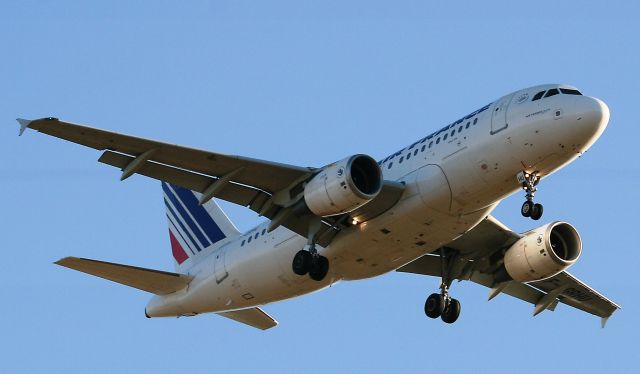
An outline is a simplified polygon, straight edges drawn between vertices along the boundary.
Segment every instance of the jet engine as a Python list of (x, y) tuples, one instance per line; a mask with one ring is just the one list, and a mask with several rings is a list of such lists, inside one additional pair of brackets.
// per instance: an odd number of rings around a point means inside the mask
[(383, 181), (382, 172), (376, 161), (368, 155), (359, 154), (344, 159), (326, 166), (304, 186), (304, 199), (307, 206), (313, 214), (323, 217), (351, 212), (370, 201), (378, 195), (382, 188)]
[[(553, 222), (528, 232), (505, 252), (504, 259), (504, 267), (497, 273), (496, 280), (501, 281), (511, 279), (521, 282), (536, 281), (551, 277), (563, 271), (577, 261), (582, 252), (582, 242), (577, 230), (570, 224), (563, 222)], [(507, 274), (504, 274), (505, 269)]]

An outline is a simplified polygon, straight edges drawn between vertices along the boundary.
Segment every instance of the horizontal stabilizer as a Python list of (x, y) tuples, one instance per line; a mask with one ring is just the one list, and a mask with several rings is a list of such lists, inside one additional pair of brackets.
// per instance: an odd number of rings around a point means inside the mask
[(235, 311), (219, 313), (218, 314), (222, 316), (253, 327), (263, 330), (269, 329), (278, 325), (279, 323), (261, 309), (256, 307), (256, 308), (247, 309)]
[(182, 289), (187, 286), (192, 279), (192, 277), (180, 274), (131, 266), (75, 257), (67, 257), (55, 262), (56, 264), (99, 277), (132, 287), (158, 295), (164, 295), (172, 293)]

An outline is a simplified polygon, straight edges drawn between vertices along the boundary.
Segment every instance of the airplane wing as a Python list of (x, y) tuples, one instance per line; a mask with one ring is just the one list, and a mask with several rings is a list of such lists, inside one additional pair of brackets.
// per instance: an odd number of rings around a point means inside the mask
[[(319, 169), (308, 167), (301, 167), (238, 156), (220, 154), (107, 131), (62, 121), (51, 117), (31, 121), (19, 118), (21, 135), (27, 127), (49, 135), (99, 150), (104, 151), (98, 161), (119, 168), (123, 171), (121, 179), (125, 179), (136, 173), (177, 185), (202, 193), (205, 200), (214, 197), (247, 207), (303, 236), (307, 237), (310, 217), (299, 217), (285, 214), (281, 201), (287, 201), (301, 183), (313, 175)], [(327, 246), (339, 231), (350, 225), (354, 217), (360, 222), (373, 218), (385, 212), (399, 200), (404, 190), (404, 184), (385, 180), (382, 190), (376, 198), (350, 214), (324, 218), (316, 242), (322, 246)]]
[[(480, 269), (487, 268), (491, 269), (491, 255), (501, 250), (509, 247), (522, 237), (509, 229), (493, 217), (489, 216), (477, 226), (461, 237), (445, 246), (457, 252), (457, 261), (453, 264), (451, 274), (452, 279), (468, 280), (490, 288), (489, 301), (500, 293), (504, 293), (530, 303), (534, 305), (534, 316), (545, 310), (554, 310), (559, 302), (597, 316), (601, 317), (603, 327), (609, 317), (620, 307), (616, 304), (566, 271), (560, 273), (553, 277), (540, 281), (525, 283), (514, 281), (502, 283), (495, 283), (492, 275), (481, 271)], [(435, 254), (428, 254), (398, 269), (397, 271), (441, 277), (441, 265), (440, 256)]]
[(278, 325), (278, 322), (262, 310), (261, 308), (256, 307), (254, 308), (227, 312), (217, 313), (219, 315), (250, 326), (263, 330), (269, 329)]
[(285, 189), (291, 183), (313, 171), (313, 168), (305, 168), (253, 159), (244, 157), (227, 155), (185, 147), (142, 138), (126, 135), (62, 121), (52, 117), (30, 121), (26, 120), (18, 120), (22, 125), (35, 130), (39, 132), (102, 151), (106, 150), (136, 157), (147, 154), (144, 159), (205, 175), (221, 177), (234, 172), (233, 181), (272, 193)]
[(194, 278), (186, 275), (161, 271), (95, 260), (75, 257), (66, 257), (55, 262), (55, 264), (109, 280), (158, 295), (164, 295), (172, 293), (182, 289)]

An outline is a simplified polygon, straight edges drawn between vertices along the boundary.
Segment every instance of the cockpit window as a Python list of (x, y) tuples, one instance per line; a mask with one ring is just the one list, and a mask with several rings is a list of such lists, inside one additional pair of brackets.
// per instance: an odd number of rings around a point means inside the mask
[(582, 95), (580, 91), (574, 89), (560, 88), (560, 90), (563, 94), (576, 95)]
[(559, 93), (558, 89), (552, 89), (548, 91), (544, 97), (546, 98), (549, 97), (559, 94)]
[(540, 100), (539, 99), (543, 96), (546, 91), (541, 91), (534, 95), (534, 98), (533, 96), (532, 101)]

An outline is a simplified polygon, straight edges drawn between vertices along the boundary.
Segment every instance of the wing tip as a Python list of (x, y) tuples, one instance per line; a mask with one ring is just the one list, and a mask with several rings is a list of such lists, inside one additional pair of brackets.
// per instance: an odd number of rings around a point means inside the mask
[(67, 267), (68, 262), (73, 260), (77, 259), (77, 257), (69, 256), (62, 258), (52, 263), (61, 266)]
[[(27, 128), (29, 128), (32, 123), (36, 121), (37, 120), (31, 120), (20, 118), (16, 118), (17, 121), (20, 125), (19, 136), (21, 136)], [(59, 119), (55, 117), (46, 117), (39, 120), (52, 121), (59, 121)]]
[(19, 136), (23, 136), (22, 135), (24, 132), (29, 126), (29, 125), (34, 121), (21, 118), (18, 118), (16, 119), (20, 126), (19, 132)]

